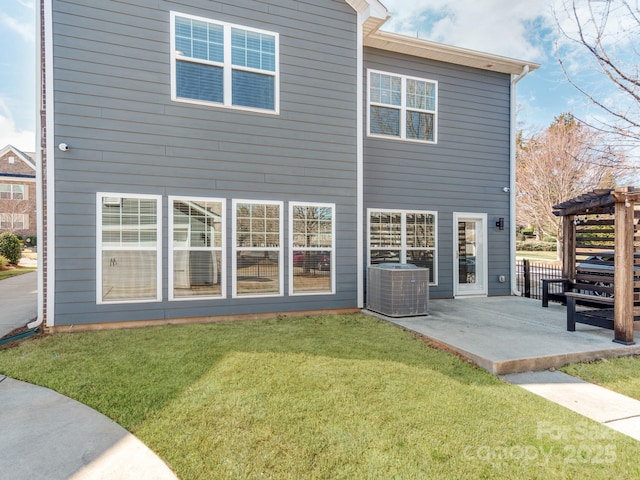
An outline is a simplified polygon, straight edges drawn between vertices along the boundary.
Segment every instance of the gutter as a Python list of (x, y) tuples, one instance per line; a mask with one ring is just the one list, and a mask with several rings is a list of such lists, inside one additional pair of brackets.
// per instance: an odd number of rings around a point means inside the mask
[(516, 256), (516, 159), (516, 94), (516, 84), (525, 77), (530, 71), (529, 65), (525, 65), (519, 75), (512, 75), (510, 89), (510, 168), (509, 193), (510, 197), (509, 201), (510, 235), (511, 293), (511, 294), (517, 296), (521, 295), (517, 285)]

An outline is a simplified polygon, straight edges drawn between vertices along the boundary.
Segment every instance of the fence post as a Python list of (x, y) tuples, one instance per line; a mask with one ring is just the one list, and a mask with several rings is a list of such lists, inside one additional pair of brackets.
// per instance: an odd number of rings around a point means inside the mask
[(531, 297), (531, 276), (530, 263), (528, 259), (524, 259), (523, 262), (524, 289), (524, 295), (527, 299)]

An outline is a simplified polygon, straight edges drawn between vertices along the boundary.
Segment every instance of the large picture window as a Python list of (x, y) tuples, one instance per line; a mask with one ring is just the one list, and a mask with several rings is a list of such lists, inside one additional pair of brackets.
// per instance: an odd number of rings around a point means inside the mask
[(283, 231), (282, 218), (283, 202), (262, 202), (238, 200), (233, 200), (233, 240), (234, 244), (233, 267), (233, 296), (281, 296), (283, 291), (282, 259), (282, 235)]
[(173, 12), (171, 16), (172, 80), (172, 99), (219, 105), (227, 107), (255, 109), (277, 113), (279, 109), (279, 35), (275, 33)]
[(225, 233), (225, 199), (187, 198), (169, 197), (170, 208), (169, 213), (170, 232), (169, 239), (170, 244), (169, 269), (171, 273), (169, 281), (169, 300), (177, 300), (212, 298), (225, 298), (225, 257), (224, 253)]
[(369, 107), (368, 112), (369, 136), (387, 137), (431, 143), (437, 143), (437, 82), (429, 80), (370, 70), (368, 77), (368, 97)]
[(435, 212), (422, 211), (376, 210), (371, 209), (369, 213), (369, 264), (374, 265), (384, 263), (410, 263), (420, 267), (430, 268), (430, 283), (437, 284), (437, 216)]
[(98, 252), (97, 271), (97, 303), (157, 301), (161, 300), (161, 217), (160, 213), (161, 201), (160, 196), (144, 195), (130, 195), (97, 193), (97, 248)]
[(290, 203), (290, 231), (291, 241), (289, 275), (289, 290), (292, 295), (303, 294), (320, 294), (333, 293), (335, 289), (335, 261), (334, 250), (335, 226), (334, 212), (335, 208), (333, 204), (322, 204)]

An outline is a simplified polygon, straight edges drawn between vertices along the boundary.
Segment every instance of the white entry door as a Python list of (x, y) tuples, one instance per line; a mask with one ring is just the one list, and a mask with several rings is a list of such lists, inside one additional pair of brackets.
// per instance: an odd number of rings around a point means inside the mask
[(488, 295), (487, 240), (487, 218), (486, 214), (468, 213), (454, 213), (454, 292), (454, 296)]

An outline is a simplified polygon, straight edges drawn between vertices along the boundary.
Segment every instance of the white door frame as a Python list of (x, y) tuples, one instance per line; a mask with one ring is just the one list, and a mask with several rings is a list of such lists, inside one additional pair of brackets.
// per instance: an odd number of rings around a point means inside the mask
[[(488, 260), (487, 235), (488, 225), (486, 213), (477, 213), (453, 212), (453, 250), (454, 254), (453, 263), (454, 297), (475, 296), (488, 296)], [(458, 223), (461, 221), (469, 221), (476, 222), (477, 233), (476, 244), (476, 268), (475, 283), (463, 284), (459, 283), (459, 262)]]

